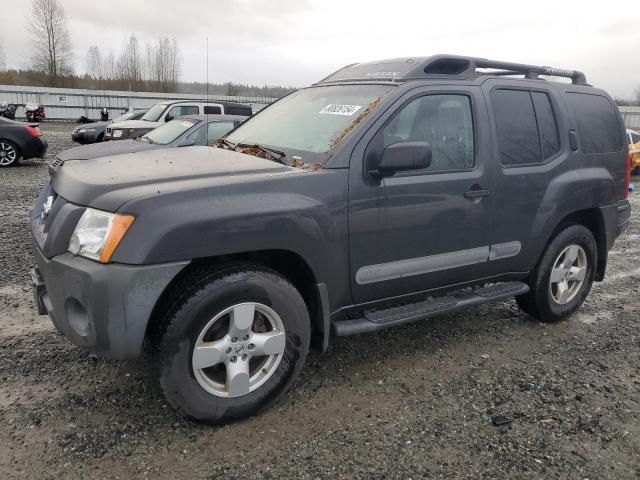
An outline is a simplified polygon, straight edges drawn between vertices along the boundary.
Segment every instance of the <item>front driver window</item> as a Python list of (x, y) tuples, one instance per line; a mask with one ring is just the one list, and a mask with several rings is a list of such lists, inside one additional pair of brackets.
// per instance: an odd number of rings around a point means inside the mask
[(185, 140), (187, 141), (194, 141), (193, 145), (200, 146), (207, 146), (207, 134), (206, 136), (207, 131), (205, 126), (202, 126), (195, 131), (188, 135)]
[(470, 99), (464, 95), (429, 95), (415, 99), (403, 108), (383, 130), (384, 146), (400, 142), (428, 142), (432, 148), (432, 162), (427, 171), (439, 171), (468, 169), (474, 167), (474, 135)]
[(227, 133), (232, 130), (234, 126), (233, 122), (210, 122), (207, 127), (207, 144), (211, 145)]

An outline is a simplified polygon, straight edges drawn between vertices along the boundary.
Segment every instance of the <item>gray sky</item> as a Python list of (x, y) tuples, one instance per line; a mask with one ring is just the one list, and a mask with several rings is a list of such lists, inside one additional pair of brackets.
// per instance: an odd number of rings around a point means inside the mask
[[(160, 35), (177, 39), (183, 58), (183, 80), (206, 80), (205, 38), (209, 37), (210, 81), (304, 86), (349, 63), (401, 56), (420, 56), (438, 53), (454, 53), (583, 70), (592, 84), (607, 89), (613, 96), (630, 97), (640, 84), (640, 7), (636, 1), (584, 1), (580, 2), (538, 0), (525, 4), (514, 1), (506, 2), (402, 0), (387, 1), (331, 0), (62, 0), (69, 18), (76, 72), (84, 72), (86, 51), (89, 45), (97, 44), (105, 54), (111, 48), (117, 53), (128, 34), (134, 32), (143, 43)], [(10, 66), (27, 66), (29, 57), (28, 0), (0, 0), (2, 16), (0, 39)]]

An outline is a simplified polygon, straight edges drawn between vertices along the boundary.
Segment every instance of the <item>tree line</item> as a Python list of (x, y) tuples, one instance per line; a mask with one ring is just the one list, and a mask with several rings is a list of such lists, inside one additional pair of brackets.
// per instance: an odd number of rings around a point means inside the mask
[(72, 47), (67, 16), (60, 0), (31, 0), (31, 8), (28, 14), (31, 36), (31, 53), (29, 67), (25, 69), (7, 69), (4, 50), (0, 44), (0, 84), (114, 90), (146, 91), (184, 93), (223, 95), (258, 96), (280, 97), (294, 89), (285, 87), (255, 86), (232, 83), (217, 84), (191, 83), (181, 83), (182, 57), (176, 40), (165, 37), (160, 37), (143, 45), (133, 33), (127, 37), (118, 53), (111, 50), (103, 53), (97, 45), (89, 46), (86, 55), (86, 74), (78, 75), (74, 72)]

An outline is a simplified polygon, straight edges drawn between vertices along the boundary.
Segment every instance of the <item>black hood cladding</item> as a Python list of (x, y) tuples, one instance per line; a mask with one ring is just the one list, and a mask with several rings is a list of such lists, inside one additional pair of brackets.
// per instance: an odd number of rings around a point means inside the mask
[(194, 191), (209, 190), (213, 187), (260, 180), (268, 177), (292, 174), (304, 174), (303, 170), (291, 167), (269, 160), (218, 148), (197, 146), (135, 153), (101, 158), (86, 162), (70, 162), (64, 165), (53, 181), (54, 190), (69, 202), (102, 210), (115, 212), (125, 203), (135, 198), (180, 191)]

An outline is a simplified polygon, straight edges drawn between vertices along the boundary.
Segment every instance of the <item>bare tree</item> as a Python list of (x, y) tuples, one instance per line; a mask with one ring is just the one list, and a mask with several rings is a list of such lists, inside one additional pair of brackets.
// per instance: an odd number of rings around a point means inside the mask
[(158, 38), (155, 44), (147, 44), (146, 63), (147, 79), (152, 82), (154, 87), (160, 91), (167, 92), (175, 90), (180, 77), (182, 61), (176, 41), (165, 37), (166, 38)]
[(108, 54), (103, 58), (102, 69), (104, 78), (107, 80), (114, 80), (118, 77), (117, 64), (114, 53), (111, 49)]
[(32, 35), (33, 53), (31, 60), (34, 69), (45, 73), (49, 78), (50, 82), (54, 84), (58, 82), (60, 76), (71, 73), (71, 45), (67, 19), (63, 8), (59, 0), (32, 0), (29, 29)]
[(102, 82), (104, 78), (103, 65), (102, 55), (98, 46), (90, 46), (87, 52), (86, 65), (87, 63), (87, 72), (97, 83), (98, 88), (101, 88)]
[(139, 43), (135, 35), (136, 34), (131, 34), (125, 42), (118, 63), (118, 67), (120, 74), (120, 79), (126, 81), (128, 89), (135, 90), (139, 87), (142, 82), (143, 68), (140, 53)]
[(3, 47), (0, 44), (0, 71), (4, 71), (6, 68), (6, 59)]

